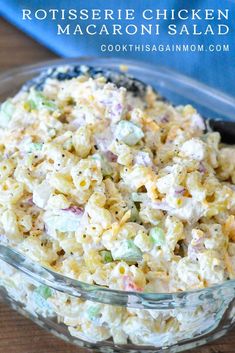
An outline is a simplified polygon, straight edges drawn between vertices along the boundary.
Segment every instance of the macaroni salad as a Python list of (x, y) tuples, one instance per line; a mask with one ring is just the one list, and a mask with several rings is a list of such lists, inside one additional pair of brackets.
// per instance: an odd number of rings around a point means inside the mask
[(118, 87), (101, 76), (93, 78), (85, 74), (72, 79), (62, 80), (48, 77), (41, 91), (31, 87), (29, 91), (21, 91), (15, 96), (2, 103), (0, 114), (0, 241), (10, 245), (44, 266), (72, 278), (89, 283), (126, 291), (171, 292), (204, 288), (234, 277), (235, 265), (235, 167), (234, 148), (221, 145), (219, 132), (204, 132), (205, 126), (202, 118), (191, 105), (175, 107), (166, 102), (149, 87), (144, 98), (140, 97), (122, 87)]

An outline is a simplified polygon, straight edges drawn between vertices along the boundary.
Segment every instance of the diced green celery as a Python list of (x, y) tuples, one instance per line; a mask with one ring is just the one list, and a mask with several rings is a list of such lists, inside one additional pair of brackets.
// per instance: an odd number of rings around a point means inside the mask
[(46, 108), (51, 111), (55, 111), (57, 108), (56, 104), (51, 100), (47, 99), (42, 93), (38, 91), (32, 90), (29, 95), (29, 99), (28, 102), (30, 102), (30, 107), (31, 105), (32, 109), (39, 109)]
[(53, 315), (53, 310), (51, 304), (47, 299), (51, 297), (52, 295), (52, 290), (48, 287), (44, 285), (40, 285), (40, 286), (36, 288), (32, 294), (32, 298), (36, 306), (36, 310), (41, 309), (39, 310), (47, 311), (48, 315)]
[(130, 146), (133, 146), (141, 140), (144, 136), (144, 134), (140, 127), (133, 123), (129, 121), (123, 120), (121, 120), (118, 124), (115, 131), (115, 137), (119, 140), (125, 143)]
[(100, 306), (94, 305), (93, 305), (89, 307), (87, 311), (87, 315), (88, 319), (92, 321), (95, 320), (100, 313)]
[(113, 259), (116, 260), (121, 260), (133, 262), (140, 261), (142, 260), (142, 253), (140, 249), (136, 246), (132, 240), (123, 240), (118, 248), (116, 249), (111, 250)]
[(143, 202), (148, 200), (148, 197), (147, 193), (139, 193), (133, 192), (131, 195), (133, 201), (136, 202)]
[(56, 105), (53, 101), (47, 100), (43, 102), (42, 101), (42, 105), (46, 107), (49, 110), (53, 111), (57, 109), (57, 106)]
[(12, 117), (12, 115), (14, 111), (14, 106), (9, 98), (8, 100), (1, 104), (0, 113), (0, 126), (2, 127), (6, 127), (10, 121)]
[(32, 110), (36, 109), (36, 105), (34, 101), (31, 99), (30, 99), (24, 103), (24, 109), (29, 112), (33, 111)]
[(41, 285), (35, 289), (35, 293), (36, 293), (45, 299), (47, 299), (52, 296), (52, 292), (51, 288), (48, 288), (50, 287), (43, 285)]
[(162, 228), (158, 227), (155, 227), (150, 230), (150, 236), (152, 240), (157, 246), (161, 246), (164, 245), (165, 241), (165, 234)]
[(110, 251), (106, 250), (102, 250), (101, 252), (100, 250), (100, 254), (104, 262), (105, 263), (109, 263), (113, 261), (112, 255)]
[(93, 155), (92, 158), (98, 160), (100, 162), (101, 166), (101, 170), (103, 175), (106, 176), (111, 175), (113, 171), (113, 168), (112, 167), (104, 156), (98, 153), (97, 153)]

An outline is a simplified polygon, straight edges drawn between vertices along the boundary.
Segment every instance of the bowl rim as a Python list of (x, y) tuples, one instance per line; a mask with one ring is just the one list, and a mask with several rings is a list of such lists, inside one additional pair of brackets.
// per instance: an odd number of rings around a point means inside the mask
[[(4, 72), (0, 72), (0, 85), (10, 78), (20, 75), (26, 71), (29, 73), (40, 73), (45, 70), (54, 67), (76, 64), (81, 65), (91, 65), (98, 62), (97, 67), (101, 68), (103, 64), (111, 69), (120, 70), (120, 65), (124, 64), (138, 72), (144, 71), (150, 78), (153, 71), (156, 76), (156, 74), (163, 79), (167, 79), (170, 84), (177, 84), (177, 90), (174, 91), (178, 93), (178, 92), (186, 98), (200, 104), (200, 105), (205, 107), (218, 114), (223, 116), (228, 120), (234, 121), (235, 113), (235, 97), (228, 94), (184, 74), (180, 73), (176, 70), (161, 65), (157, 65), (139, 60), (105, 56), (100, 57), (90, 56), (80, 56), (82, 57), (61, 58), (42, 61), (32, 64), (26, 65), (22, 65), (9, 69)], [(197, 97), (196, 93), (200, 93), (200, 97)], [(182, 85), (184, 88), (179, 91)]]
[(194, 78), (181, 73), (179, 71), (167, 67), (162, 65), (156, 65), (151, 63), (147, 63), (142, 60), (129, 59), (105, 56), (100, 57), (92, 56), (83, 56), (79, 57), (62, 58), (45, 60), (44, 60), (31, 64), (21, 65), (5, 70), (4, 72), (0, 72), (0, 82), (8, 78), (9, 76), (16, 75), (25, 71), (33, 71), (37, 69), (40, 69), (53, 67), (53, 65), (57, 66), (75, 63), (76, 62), (80, 65), (87, 65), (87, 61), (91, 62), (96, 61), (100, 62), (101, 64), (106, 61), (111, 62), (119, 66), (123, 64), (129, 66), (136, 68), (143, 68), (148, 71), (155, 70), (161, 70), (164, 75), (164, 73), (168, 75), (173, 74), (177, 80), (183, 80), (191, 86), (195, 86), (199, 89), (205, 91), (210, 92), (211, 95), (215, 95), (220, 98), (228, 102), (235, 104), (235, 97), (221, 91), (202, 82), (197, 80)]
[(20, 271), (31, 279), (38, 285), (45, 285), (57, 291), (76, 297), (101, 303), (122, 306), (126, 306), (130, 308), (147, 309), (174, 309), (184, 307), (192, 307), (209, 300), (214, 301), (226, 296), (225, 300), (230, 300), (235, 294), (235, 280), (233, 279), (204, 288), (192, 290), (175, 292), (147, 292), (127, 291), (111, 289), (97, 284), (91, 284), (74, 279), (52, 270), (32, 260), (26, 255), (11, 247), (0, 244), (0, 260)]
[[(220, 283), (205, 288), (186, 291), (160, 293), (162, 292), (143, 292), (116, 290), (95, 284), (90, 284), (70, 278), (57, 272), (51, 270), (38, 263), (34, 263), (27, 255), (20, 253), (12, 247), (0, 244), (0, 259), (24, 273), (40, 283), (47, 285), (52, 288), (78, 297), (85, 297), (89, 300), (111, 304), (140, 308), (177, 308), (188, 303), (192, 304), (194, 300), (199, 298), (203, 300), (207, 298), (212, 298), (212, 293), (226, 289), (232, 289), (232, 294), (234, 297), (235, 283), (235, 279), (227, 280)], [(168, 68), (151, 64), (147, 64), (142, 61), (128, 60), (120, 58), (100, 57), (80, 57), (76, 58), (71, 58), (50, 60), (39, 62), (35, 64), (19, 66), (0, 74), (0, 86), (7, 80), (18, 75), (22, 75), (25, 71), (37, 74), (52, 67), (76, 64), (81, 65), (88, 65), (98, 61), (98, 67), (102, 67), (102, 63), (108, 60), (108, 62), (112, 61), (117, 67), (123, 64), (129, 66), (136, 68), (140, 67), (148, 71), (157, 70), (163, 75), (169, 76), (174, 75), (176, 81), (186, 83), (191, 87), (195, 87), (203, 93), (205, 92), (208, 96), (215, 97), (223, 103), (231, 105), (235, 109), (235, 98), (188, 77)], [(117, 300), (113, 300), (115, 296)]]

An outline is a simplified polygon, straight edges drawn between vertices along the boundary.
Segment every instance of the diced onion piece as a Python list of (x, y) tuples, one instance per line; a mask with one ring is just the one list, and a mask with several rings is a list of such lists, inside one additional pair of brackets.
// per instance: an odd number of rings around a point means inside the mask
[(150, 230), (150, 236), (155, 245), (162, 246), (165, 242), (165, 234), (163, 230), (161, 230), (163, 229), (159, 227), (155, 227)]

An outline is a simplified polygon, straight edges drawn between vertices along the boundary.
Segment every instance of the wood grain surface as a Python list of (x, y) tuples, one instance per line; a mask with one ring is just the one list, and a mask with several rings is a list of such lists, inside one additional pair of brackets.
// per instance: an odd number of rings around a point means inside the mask
[[(0, 353), (84, 353), (89, 351), (78, 348), (66, 343), (46, 332), (30, 321), (17, 313), (4, 304), (0, 302)], [(34, 63), (38, 61), (56, 58), (54, 54), (47, 50), (0, 18), (0, 72), (10, 68), (21, 65)], [(223, 338), (206, 346), (189, 351), (195, 353), (235, 353), (235, 329)]]

